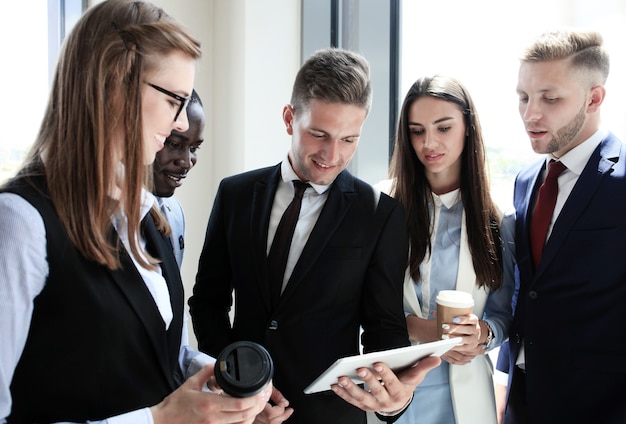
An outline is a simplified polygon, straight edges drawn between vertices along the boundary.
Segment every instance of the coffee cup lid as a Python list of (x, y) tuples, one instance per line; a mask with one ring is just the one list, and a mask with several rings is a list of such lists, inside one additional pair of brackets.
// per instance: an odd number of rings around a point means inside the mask
[(469, 293), (457, 290), (443, 290), (438, 293), (436, 298), (436, 302), (441, 305), (445, 306), (462, 308), (474, 306), (474, 300), (471, 294)]
[(245, 341), (240, 341), (227, 346), (218, 356), (215, 368), (215, 377), (218, 384), (226, 393), (234, 397), (247, 397), (259, 393), (272, 378), (274, 371), (274, 365), (271, 357), (265, 348), (257, 343)]

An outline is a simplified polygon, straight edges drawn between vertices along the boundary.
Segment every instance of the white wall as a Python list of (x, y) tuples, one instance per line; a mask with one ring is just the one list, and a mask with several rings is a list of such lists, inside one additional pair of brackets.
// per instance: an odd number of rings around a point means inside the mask
[[(206, 227), (216, 189), (221, 179), (226, 176), (279, 162), (287, 152), (290, 141), (282, 123), (282, 108), (290, 99), (292, 81), (300, 65), (300, 1), (293, 0), (152, 0), (180, 22), (187, 26), (202, 43), (203, 56), (197, 67), (195, 87), (202, 99), (207, 115), (204, 143), (200, 151), (197, 164), (176, 194), (185, 208), (187, 224), (185, 256), (182, 268), (182, 275), (187, 297), (191, 294)], [(195, 345), (195, 339), (190, 327), (190, 338)]]

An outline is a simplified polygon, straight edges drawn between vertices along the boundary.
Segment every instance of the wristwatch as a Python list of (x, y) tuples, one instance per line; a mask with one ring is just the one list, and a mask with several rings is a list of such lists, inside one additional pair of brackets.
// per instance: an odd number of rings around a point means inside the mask
[(483, 320), (483, 322), (484, 322), (488, 332), (487, 337), (484, 344), (483, 343), (483, 347), (486, 351), (490, 349), (493, 343), (494, 339), (494, 333), (488, 322)]

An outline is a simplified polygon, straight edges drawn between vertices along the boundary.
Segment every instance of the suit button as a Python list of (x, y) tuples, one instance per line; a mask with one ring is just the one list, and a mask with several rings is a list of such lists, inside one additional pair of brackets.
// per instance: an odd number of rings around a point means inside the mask
[(275, 320), (271, 320), (269, 328), (271, 330), (276, 330), (278, 327), (278, 322)]
[(532, 290), (528, 292), (528, 297), (533, 300), (537, 299), (538, 297), (538, 293), (536, 291)]

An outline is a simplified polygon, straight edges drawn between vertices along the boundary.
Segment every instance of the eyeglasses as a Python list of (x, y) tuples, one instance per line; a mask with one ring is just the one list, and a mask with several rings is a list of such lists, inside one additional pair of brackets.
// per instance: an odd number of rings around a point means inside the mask
[(146, 84), (158, 91), (163, 93), (175, 99), (180, 102), (179, 107), (174, 117), (174, 122), (176, 122), (181, 113), (185, 108), (189, 102), (191, 97), (183, 97), (161, 87), (151, 83), (146, 82)]

